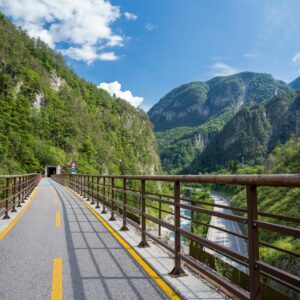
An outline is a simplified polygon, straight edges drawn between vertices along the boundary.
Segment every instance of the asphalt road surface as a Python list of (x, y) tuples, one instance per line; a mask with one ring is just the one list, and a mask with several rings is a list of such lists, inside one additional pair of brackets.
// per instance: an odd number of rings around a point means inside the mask
[[(210, 227), (207, 234), (207, 239), (215, 242), (221, 245), (229, 248), (239, 253), (246, 255), (248, 254), (247, 245), (245, 241), (241, 238), (222, 231)], [(235, 233), (242, 234), (242, 232), (239, 226), (238, 222), (232, 221), (225, 219), (213, 216), (209, 224), (220, 227)], [(248, 272), (247, 268), (244, 266), (210, 249), (206, 248), (205, 249), (206, 252), (210, 253), (246, 273)], [(214, 203), (217, 204), (229, 206), (231, 202), (226, 198), (215, 193), (210, 194), (214, 198)], [(228, 214), (233, 214), (232, 210), (223, 208), (214, 207), (214, 211), (216, 211)]]
[(167, 299), (164, 294), (140, 266), (111, 234), (83, 204), (70, 192), (63, 187), (48, 179), (43, 179), (40, 184), (35, 198), (29, 208), (18, 222), (0, 242), (0, 299), (31, 299), (59, 299), (62, 293), (64, 299)]

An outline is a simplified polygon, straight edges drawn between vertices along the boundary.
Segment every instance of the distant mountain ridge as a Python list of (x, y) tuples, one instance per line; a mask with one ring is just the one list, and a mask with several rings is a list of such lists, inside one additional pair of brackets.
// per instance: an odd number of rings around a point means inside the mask
[(216, 134), (218, 134), (231, 118), (243, 108), (259, 104), (270, 99), (275, 95), (279, 95), (294, 91), (291, 87), (284, 82), (273, 78), (270, 74), (247, 72), (243, 72), (234, 75), (221, 77), (216, 77), (206, 82), (194, 82), (183, 85), (173, 90), (161, 99), (148, 113), (150, 119), (154, 125), (158, 141), (161, 159), (164, 170), (168, 173), (180, 173), (182, 169), (186, 169), (192, 161), (204, 151)]
[(293, 88), (293, 89), (297, 89), (300, 90), (300, 77), (297, 78), (290, 83), (289, 86)]
[(197, 126), (205, 122), (210, 118), (215, 115), (230, 107), (234, 111), (238, 111), (244, 105), (249, 105), (253, 101), (258, 102), (268, 99), (275, 94), (287, 92), (291, 89), (287, 84), (282, 81), (274, 79), (271, 75), (267, 74), (248, 72), (244, 72), (228, 76), (221, 76), (213, 78), (205, 82), (192, 82), (181, 86), (173, 90), (165, 96), (155, 105), (149, 110), (148, 114), (151, 121), (154, 125), (155, 131), (163, 131), (177, 127), (186, 126)]

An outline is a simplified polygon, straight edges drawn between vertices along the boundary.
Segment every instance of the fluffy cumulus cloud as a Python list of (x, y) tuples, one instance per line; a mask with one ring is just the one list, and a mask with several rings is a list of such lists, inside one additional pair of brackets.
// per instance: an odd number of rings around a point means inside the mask
[(239, 70), (233, 67), (221, 62), (217, 62), (210, 66), (210, 68), (212, 71), (212, 76), (226, 76), (234, 74), (239, 72)]
[(127, 20), (135, 20), (139, 17), (138, 16), (134, 14), (129, 12), (125, 12), (124, 15)]
[(82, 60), (90, 63), (95, 60), (114, 60), (118, 58), (110, 48), (123, 45), (123, 37), (113, 32), (112, 25), (121, 15), (119, 7), (113, 5), (107, 0), (41, 0), (0, 0), (0, 10), (12, 18), (15, 23), (27, 30), (32, 37), (38, 37), (54, 48), (58, 49), (66, 55), (78, 60)]
[(124, 91), (121, 90), (121, 84), (117, 81), (113, 81), (115, 82), (108, 83), (102, 82), (104, 83), (100, 83), (99, 88), (101, 88), (109, 92), (111, 96), (115, 95), (115, 96), (125, 100), (135, 107), (138, 107), (143, 101), (144, 100), (143, 97), (133, 96), (132, 92), (128, 90)]

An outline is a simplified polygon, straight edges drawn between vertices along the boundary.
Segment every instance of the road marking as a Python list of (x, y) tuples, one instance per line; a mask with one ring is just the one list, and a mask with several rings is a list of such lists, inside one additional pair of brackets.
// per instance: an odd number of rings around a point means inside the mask
[(60, 211), (56, 211), (56, 226), (57, 228), (61, 227), (61, 224)]
[(54, 204), (57, 205), (58, 203), (58, 199), (56, 195), (54, 198)]
[(39, 188), (37, 187), (34, 191), (32, 195), (31, 194), (31, 198), (27, 204), (20, 212), (11, 222), (0, 234), (0, 241), (5, 237), (16, 224), (21, 218), (23, 215), (27, 210), (33, 201), (36, 195)]
[(108, 222), (101, 217), (96, 210), (83, 201), (75, 192), (70, 189), (67, 189), (75, 195), (77, 199), (89, 209), (93, 214), (106, 228), (117, 240), (129, 253), (152, 279), (161, 289), (165, 293), (169, 299), (176, 300), (182, 299), (165, 280), (146, 262), (128, 243), (110, 226)]
[(51, 300), (61, 300), (62, 298), (62, 258), (56, 258), (53, 260), (53, 264), (52, 283), (52, 287)]

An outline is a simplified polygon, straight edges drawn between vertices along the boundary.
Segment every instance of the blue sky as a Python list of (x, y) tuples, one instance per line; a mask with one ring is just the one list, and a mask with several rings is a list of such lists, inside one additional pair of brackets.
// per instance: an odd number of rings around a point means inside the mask
[[(69, 64), (76, 70), (79, 75), (96, 84), (118, 82), (117, 88), (130, 91), (128, 97), (138, 96), (144, 98), (141, 107), (148, 109), (170, 90), (184, 83), (199, 80), (204, 81), (216, 75), (226, 75), (245, 70), (270, 73), (276, 78), (288, 81), (300, 76), (300, 0), (208, 0), (146, 0), (142, 1), (132, 0), (86, 0), (78, 2), (90, 16), (84, 23), (78, 23), (78, 29), (72, 37), (68, 36), (68, 29), (73, 35), (69, 25), (64, 27), (67, 17), (67, 12), (62, 16), (58, 12), (71, 10), (71, 7), (62, 7), (61, 0), (51, 0), (52, 4), (57, 2), (57, 12), (51, 7), (52, 20), (42, 13), (48, 9), (42, 7), (34, 14), (26, 19), (18, 12), (18, 4), (27, 5), (31, 15), (30, 5), (36, 0), (0, 0), (0, 9), (10, 16), (15, 23), (29, 29), (33, 36), (40, 36), (55, 48), (63, 52)], [(98, 9), (106, 12), (101, 15), (92, 14)], [(51, 32), (47, 31), (51, 22), (56, 23)], [(102, 29), (97, 32), (93, 30), (101, 23)], [(91, 6), (90, 12), (85, 6), (89, 2)], [(48, 18), (46, 26), (42, 18)], [(136, 97), (136, 105), (142, 100)], [(67, 42), (68, 48), (62, 49)], [(59, 25), (65, 30), (59, 30)]]

